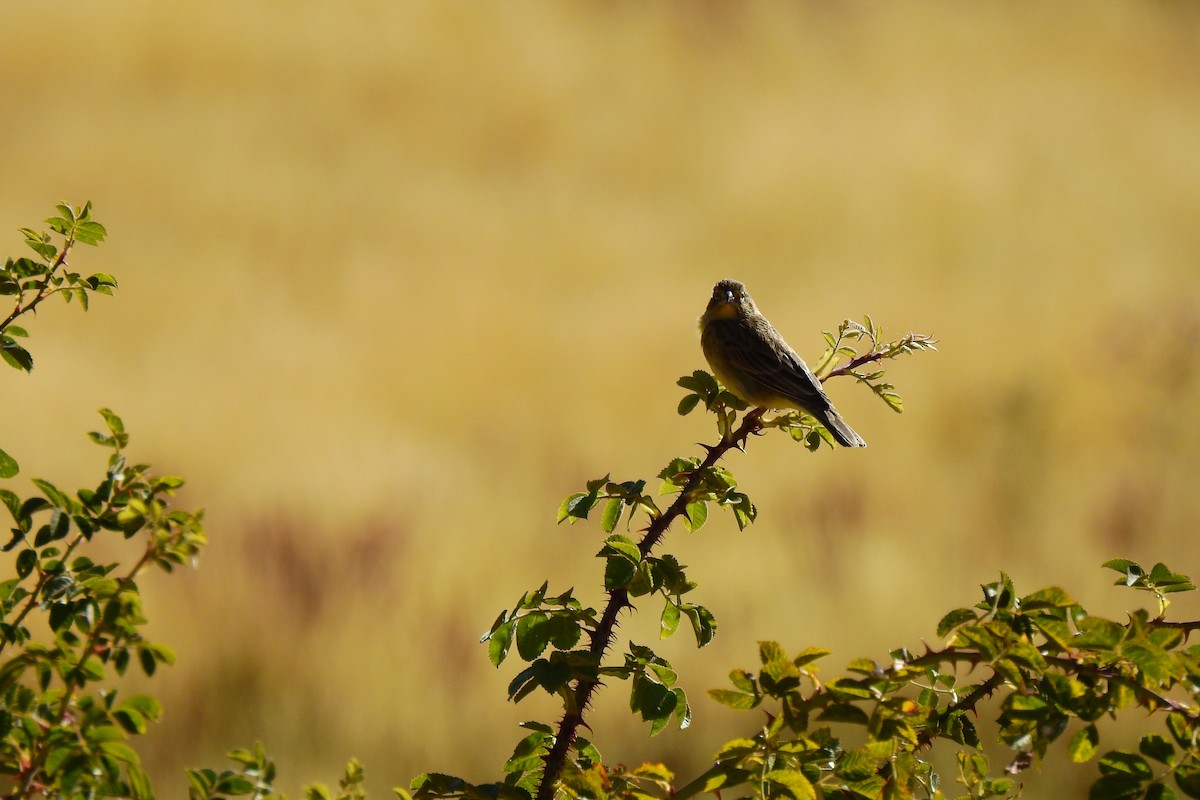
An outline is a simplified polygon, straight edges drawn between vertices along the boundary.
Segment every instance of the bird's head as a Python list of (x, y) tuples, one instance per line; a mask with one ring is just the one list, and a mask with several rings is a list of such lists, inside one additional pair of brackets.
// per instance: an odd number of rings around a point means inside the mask
[(735, 319), (757, 314), (757, 309), (745, 286), (739, 281), (731, 279), (723, 279), (714, 286), (713, 293), (701, 321), (702, 326), (711, 320), (720, 319)]

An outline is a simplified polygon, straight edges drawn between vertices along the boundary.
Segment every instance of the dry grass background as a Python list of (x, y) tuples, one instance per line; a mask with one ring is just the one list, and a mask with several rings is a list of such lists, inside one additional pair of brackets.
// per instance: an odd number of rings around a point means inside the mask
[[(831, 387), (840, 408), (870, 443), (868, 451), (809, 454), (782, 441), (763, 440), (730, 465), (762, 510), (757, 526), (740, 535), (726, 518), (670, 545), (693, 570), (722, 626), (715, 644), (699, 653), (681, 637), (665, 644), (697, 706), (694, 730), (653, 740), (627, 716), (624, 686), (603, 693), (594, 738), (612, 758), (671, 757), (686, 773), (756, 720), (720, 710), (701, 696), (733, 666), (752, 664), (756, 638), (836, 648), (830, 666), (930, 638), (939, 613), (972, 600), (1004, 568), (1027, 590), (1059, 582), (1096, 611), (1118, 615), (1136, 599), (1112, 588), (1098, 564), (1117, 554), (1200, 574), (1195, 542), (1200, 458), (1200, 15), (1182, 2), (824, 4), (355, 2), (128, 3), (7, 4), (0, 33), (2, 252), (18, 253), (17, 227), (45, 217), (54, 201), (91, 199), (112, 237), (101, 249), (77, 254), (79, 268), (116, 273), (122, 289), (86, 314), (53, 306), (33, 322), (34, 375), (5, 374), (3, 444), (32, 476), (91, 483), (103, 455), (84, 440), (100, 404), (118, 409), (133, 432), (132, 454), (190, 479), (183, 502), (208, 508), (211, 543), (198, 572), (144, 581), (155, 636), (177, 647), (181, 663), (152, 682), (168, 713), (142, 745), (162, 796), (183, 795), (182, 766), (216, 763), (224, 750), (262, 737), (281, 763), (284, 789), (333, 778), (348, 755), (363, 757), (376, 790), (433, 769), (489, 780), (517, 738), (516, 720), (550, 714), (551, 705), (502, 701), (512, 669), (492, 670), (476, 640), (501, 607), (549, 575), (598, 602), (597, 528), (553, 526), (556, 503), (590, 476), (646, 477), (711, 434), (707, 420), (675, 417), (675, 377), (703, 365), (693, 326), (715, 278), (740, 277), (801, 353), (819, 353), (819, 331), (867, 311), (896, 334), (912, 328), (941, 336), (942, 352), (894, 366), (909, 411), (899, 417), (849, 383)], [(628, 628), (651, 639), (653, 613)], [(1080, 767), (1060, 779), (1074, 787), (1092, 771)]]

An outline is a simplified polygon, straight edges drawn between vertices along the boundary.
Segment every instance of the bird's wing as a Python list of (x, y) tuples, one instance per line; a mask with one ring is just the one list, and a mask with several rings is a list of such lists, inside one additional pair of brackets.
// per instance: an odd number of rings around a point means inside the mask
[(727, 337), (726, 352), (730, 360), (747, 376), (751, 376), (768, 392), (791, 400), (812, 411), (823, 410), (831, 405), (819, 382), (803, 361), (766, 320), (744, 320), (754, 330), (743, 331), (741, 335)]

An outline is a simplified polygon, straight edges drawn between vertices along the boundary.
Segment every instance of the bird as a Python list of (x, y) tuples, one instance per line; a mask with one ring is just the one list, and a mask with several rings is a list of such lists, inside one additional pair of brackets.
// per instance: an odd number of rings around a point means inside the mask
[(758, 309), (743, 283), (732, 279), (723, 279), (716, 283), (706, 309), (699, 321), (702, 350), (715, 375), (729, 391), (752, 406), (776, 409), (794, 409), (807, 412), (826, 428), (839, 444), (846, 447), (865, 447), (866, 443), (839, 415), (814, 374)]

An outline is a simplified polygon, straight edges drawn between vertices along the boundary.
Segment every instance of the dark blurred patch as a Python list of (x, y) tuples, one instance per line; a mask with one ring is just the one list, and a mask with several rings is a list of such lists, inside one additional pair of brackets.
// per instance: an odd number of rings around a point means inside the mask
[(1155, 528), (1159, 521), (1158, 511), (1161, 500), (1161, 493), (1156, 487), (1156, 483), (1143, 474), (1121, 476), (1115, 480), (1106, 497), (1096, 503), (1095, 517), (1092, 528), (1112, 553), (1129, 553), (1138, 552), (1134, 548), (1149, 538), (1149, 532)]
[(390, 595), (404, 584), (397, 579), (396, 568), (403, 561), (408, 545), (408, 532), (394, 521), (373, 520), (358, 524), (332, 536), (315, 532), (294, 518), (278, 515), (248, 527), (248, 532), (239, 537), (243, 557), (258, 578), (261, 586), (260, 598), (274, 601), (290, 612), (288, 616), (306, 628), (314, 624), (327, 609), (338, 600), (372, 590), (379, 595)]

